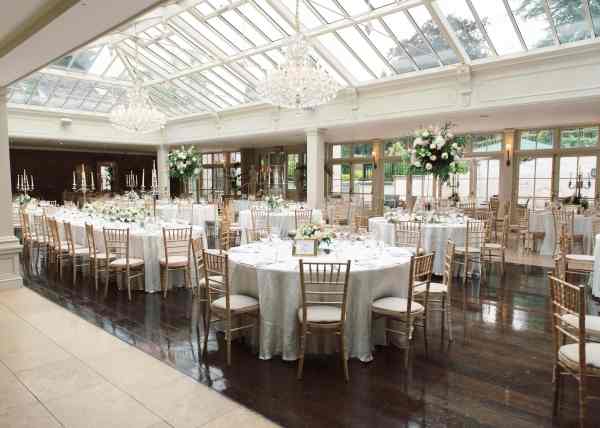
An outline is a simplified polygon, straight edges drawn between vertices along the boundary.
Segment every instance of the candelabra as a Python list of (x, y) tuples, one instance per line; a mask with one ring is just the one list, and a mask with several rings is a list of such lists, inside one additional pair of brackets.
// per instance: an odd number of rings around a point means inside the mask
[(589, 173), (586, 181), (583, 176), (583, 175), (580, 169), (576, 175), (574, 183), (571, 175), (568, 184), (569, 189), (575, 189), (575, 197), (578, 202), (582, 196), (580, 191), (590, 189), (592, 186), (591, 177)]
[(158, 179), (158, 176), (155, 162), (154, 162), (152, 171), (151, 176), (151, 184), (150, 193), (152, 197), (153, 203), (153, 215), (155, 219), (156, 217), (156, 202), (160, 194)]
[(80, 181), (80, 185), (78, 186), (76, 177), (77, 177), (76, 171), (73, 171), (73, 178), (72, 191), (78, 193), (82, 193), (83, 197), (83, 205), (87, 204), (87, 194), (89, 191), (94, 192), (95, 190), (94, 176), (93, 172), (90, 172), (90, 187), (87, 183), (87, 178), (85, 170), (85, 166), (86, 165), (82, 164), (81, 176)]
[(26, 195), (30, 192), (34, 190), (34, 179), (32, 174), (28, 176), (26, 170), (24, 169), (22, 174), (17, 174), (17, 192), (20, 192)]
[(138, 181), (137, 174), (136, 174), (132, 171), (130, 171), (130, 173), (126, 175), (126, 187), (129, 188), (130, 192), (136, 190), (134, 189), (138, 187)]

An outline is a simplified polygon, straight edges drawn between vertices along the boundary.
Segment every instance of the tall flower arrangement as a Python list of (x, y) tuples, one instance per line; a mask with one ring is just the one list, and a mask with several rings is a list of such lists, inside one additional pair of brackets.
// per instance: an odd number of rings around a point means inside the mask
[(171, 151), (168, 156), (169, 168), (170, 176), (177, 178), (189, 178), (199, 176), (201, 169), (200, 154), (196, 151), (195, 147), (192, 146), (187, 149), (184, 147)]
[(415, 131), (415, 138), (411, 152), (411, 168), (413, 173), (419, 174), (434, 175), (442, 182), (446, 182), (450, 178), (450, 174), (456, 174), (466, 172), (467, 168), (466, 164), (459, 161), (462, 157), (465, 145), (465, 138), (454, 136), (451, 131), (452, 123), (446, 123), (440, 127), (430, 127)]

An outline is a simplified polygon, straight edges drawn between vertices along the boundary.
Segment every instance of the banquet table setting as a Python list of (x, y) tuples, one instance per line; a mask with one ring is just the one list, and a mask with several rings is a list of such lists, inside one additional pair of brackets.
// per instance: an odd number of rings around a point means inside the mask
[[(285, 238), (289, 232), (295, 229), (295, 207), (287, 207), (269, 211), (269, 220), (272, 231), (278, 231), (280, 237)], [(241, 229), (244, 230), (253, 229), (252, 214), (252, 210), (242, 210), (239, 215), (239, 224)], [(318, 224), (322, 224), (322, 215), (321, 210), (313, 208), (312, 213), (311, 223)], [(301, 209), (299, 205), (297, 209)]]
[[(280, 354), (284, 360), (295, 360), (298, 356), (298, 310), (301, 304), (299, 264), (300, 257), (292, 255), (292, 241), (276, 238), (229, 249), (229, 273), (232, 292), (256, 297), (260, 303), (260, 359), (268, 359)], [(384, 344), (384, 325), (379, 322), (372, 326), (371, 305), (374, 300), (381, 297), (407, 297), (411, 253), (408, 249), (386, 246), (380, 241), (369, 239), (363, 241), (335, 239), (328, 248), (329, 254), (320, 253), (315, 257), (304, 257), (305, 262), (351, 262), (348, 290), (348, 316), (345, 330), (349, 356), (365, 362), (373, 360), (372, 349), (375, 344)], [(321, 344), (329, 351), (335, 349), (335, 339)], [(317, 345), (309, 340), (308, 347), (309, 351)]]
[[(116, 221), (110, 221), (100, 217), (76, 210), (61, 209), (52, 216), (60, 225), (59, 231), (64, 238), (64, 222), (70, 222), (75, 243), (87, 247), (87, 242), (85, 228), (85, 223), (93, 225), (96, 246), (99, 251), (104, 251), (104, 245), (103, 228), (121, 228), (130, 230), (130, 257), (144, 259), (144, 283), (139, 285), (139, 289), (149, 292), (156, 292), (161, 290), (160, 275), (160, 259), (164, 254), (162, 228), (181, 228), (189, 225), (183, 222), (169, 222), (159, 219), (155, 221), (149, 218), (137, 223), (128, 223)], [(204, 229), (200, 226), (192, 225), (192, 239), (201, 238), (206, 247), (206, 237)], [(169, 272), (171, 284), (176, 286), (184, 283), (182, 272)], [(195, 271), (191, 268), (192, 280), (195, 280)]]
[(206, 222), (215, 222), (217, 218), (217, 206), (214, 204), (176, 204), (170, 203), (157, 205), (156, 209), (158, 217), (167, 222), (173, 222), (177, 220), (183, 220), (193, 225), (204, 227)]
[[(546, 210), (542, 210), (531, 213), (529, 219), (529, 232), (536, 233), (544, 233), (543, 241), (539, 249), (539, 255), (551, 256), (554, 254), (556, 238), (555, 235), (554, 220), (552, 211)], [(593, 241), (593, 216), (589, 215), (578, 214), (574, 216), (574, 234), (583, 236), (584, 254), (591, 254), (591, 250)]]

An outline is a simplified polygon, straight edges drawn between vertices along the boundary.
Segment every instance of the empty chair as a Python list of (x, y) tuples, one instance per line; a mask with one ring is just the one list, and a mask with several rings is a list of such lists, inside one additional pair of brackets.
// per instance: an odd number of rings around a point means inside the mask
[(533, 242), (533, 235), (530, 231), (530, 210), (525, 206), (516, 206), (516, 223), (510, 225), (509, 230), (518, 234), (519, 236), (518, 243), (521, 243), (522, 245), (523, 252), (533, 249), (533, 245), (529, 244)]
[[(259, 301), (254, 297), (242, 294), (232, 294), (229, 281), (228, 257), (226, 253), (216, 253), (203, 250), (202, 255), (206, 288), (207, 292), (206, 321), (204, 343), (204, 352), (207, 352), (208, 337), (210, 324), (220, 320), (224, 323), (227, 351), (227, 365), (231, 365), (231, 349), (232, 333), (254, 328), (258, 330), (260, 320)], [(233, 324), (234, 319), (243, 316), (251, 316), (255, 321), (248, 324), (242, 324), (244, 319), (240, 319), (239, 323)]]
[(73, 278), (73, 284), (76, 284), (77, 268), (83, 268), (83, 266), (89, 265), (89, 248), (76, 244), (73, 234), (70, 222), (64, 222), (63, 225), (65, 232), (65, 237), (67, 244), (68, 250), (68, 254), (71, 261), (72, 266)]
[(230, 223), (224, 220), (220, 223), (219, 233), (220, 249), (226, 251), (233, 247), (237, 247), (241, 245), (242, 235), (242, 230), (238, 227), (234, 226)]
[(455, 263), (462, 267), (463, 283), (466, 283), (468, 277), (470, 277), (473, 265), (477, 264), (481, 267), (481, 248), (485, 241), (487, 231), (485, 222), (474, 220), (468, 220), (466, 224), (465, 246), (456, 246), (455, 254), (461, 257), (461, 260)]
[(499, 225), (501, 225), (501, 229), (497, 230), (493, 235), (492, 231), (488, 229), (488, 236), (481, 249), (481, 258), (484, 265), (491, 265), (497, 262), (500, 266), (500, 270), (501, 276), (504, 276), (506, 254), (508, 238), (508, 216), (505, 216)]
[[(372, 310), (374, 319), (386, 317), (386, 340), (389, 344), (389, 334), (399, 335), (405, 338), (406, 343), (405, 354), (405, 367), (408, 366), (409, 353), (413, 336), (413, 330), (416, 325), (422, 326), (424, 331), (425, 345), (427, 351), (427, 316), (426, 309), (428, 305), (429, 291), (433, 265), (434, 253), (421, 256), (412, 256), (410, 264), (408, 290), (407, 297), (385, 297), (375, 300), (372, 304)], [(415, 288), (421, 296), (421, 300), (424, 304), (415, 301)], [(398, 327), (393, 329), (392, 321), (397, 322)]]
[(246, 242), (249, 243), (258, 242), (263, 240), (267, 240), (271, 234), (271, 228), (262, 228), (260, 229), (245, 229)]
[(184, 282), (186, 286), (193, 287), (190, 272), (192, 227), (185, 227), (183, 228), (163, 228), (163, 244), (164, 256), (160, 258), (161, 288), (166, 298), (170, 283), (170, 279), (169, 272), (178, 271), (182, 271), (184, 276)]
[(422, 252), (422, 231), (423, 225), (421, 222), (409, 221), (400, 221), (395, 224), (395, 245), (399, 247), (404, 247), (409, 249), (413, 254), (418, 255)]
[(348, 285), (351, 261), (349, 260), (345, 263), (330, 263), (306, 262), (301, 259), (299, 264), (301, 291), (301, 305), (298, 311), (298, 318), (300, 326), (299, 355), (297, 378), (302, 379), (307, 335), (315, 333), (316, 331), (327, 332), (338, 335), (339, 339), (339, 344), (345, 379), (349, 381), (348, 360), (345, 339), (345, 327), (347, 311)]
[(108, 268), (108, 263), (112, 258), (105, 252), (100, 251), (96, 243), (94, 226), (86, 223), (85, 225), (87, 244), (88, 242), (88, 249), (90, 268), (94, 275), (94, 279), (95, 289), (98, 290), (98, 282), (99, 274), (103, 272), (106, 273)]
[(297, 229), (302, 225), (306, 224), (310, 224), (312, 221), (312, 215), (313, 213), (311, 209), (297, 209), (294, 211), (295, 215), (295, 229)]
[(270, 211), (266, 209), (253, 207), (251, 210), (251, 214), (252, 228), (255, 229), (259, 229), (269, 227), (271, 226), (270, 219)]
[(63, 261), (68, 257), (69, 251), (69, 247), (67, 242), (63, 241), (60, 235), (57, 221), (54, 219), (48, 219), (48, 223), (50, 228), (52, 244), (52, 252), (54, 261), (58, 266), (59, 277), (62, 277), (62, 273)]
[(588, 327), (592, 324), (586, 315), (585, 290), (584, 285), (576, 286), (553, 276), (549, 275), (552, 309), (552, 317), (554, 345), (554, 368), (553, 373), (554, 393), (553, 408), (555, 416), (559, 409), (561, 390), (563, 386), (562, 377), (571, 375), (578, 384), (579, 404), (579, 417), (580, 427), (584, 427), (588, 399), (600, 399), (600, 396), (591, 396), (588, 391), (588, 384), (592, 378), (600, 378), (600, 343), (588, 342)]
[(37, 249), (36, 256), (36, 264), (39, 259), (40, 253), (43, 249), (48, 256), (49, 252), (50, 239), (46, 216), (43, 214), (41, 215), (34, 215), (34, 222), (33, 229), (35, 234), (35, 238), (32, 243), (34, 249)]
[(104, 228), (103, 231), (105, 246), (105, 250), (111, 260), (108, 264), (108, 268), (105, 275), (105, 295), (107, 291), (110, 279), (111, 272), (124, 277), (127, 287), (129, 301), (132, 297), (131, 288), (131, 280), (138, 278), (143, 278), (144, 274), (144, 259), (130, 257), (130, 233), (129, 229), (114, 229)]
[(565, 272), (567, 280), (577, 279), (578, 280), (584, 279), (587, 281), (588, 276), (594, 271), (594, 256), (586, 254), (573, 254), (573, 244), (572, 235), (568, 233), (568, 228), (567, 224), (563, 223), (559, 227), (559, 234), (556, 240), (559, 242), (557, 255), (564, 257), (566, 268)]

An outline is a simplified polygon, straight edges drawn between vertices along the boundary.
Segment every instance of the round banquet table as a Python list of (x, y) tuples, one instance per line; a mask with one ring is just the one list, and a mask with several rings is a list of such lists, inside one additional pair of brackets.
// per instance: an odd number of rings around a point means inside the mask
[[(426, 252), (435, 252), (433, 271), (437, 275), (443, 275), (444, 267), (445, 248), (448, 239), (452, 239), (457, 246), (464, 246), (466, 237), (466, 223), (431, 223), (429, 224), (424, 224), (421, 238), (423, 247)], [(368, 220), (369, 231), (375, 233), (375, 239), (382, 241), (389, 245), (395, 245), (395, 225), (383, 217), (373, 217)], [(478, 269), (480, 266), (473, 266), (473, 269)]]
[[(270, 225), (273, 231), (279, 230), (280, 235), (283, 239), (288, 236), (288, 232), (295, 229), (295, 210), (289, 209), (283, 209), (280, 211), (271, 211), (269, 217), (270, 221)], [(241, 229), (253, 229), (251, 210), (245, 210), (240, 212), (239, 219), (239, 224)], [(312, 209), (312, 223), (320, 224), (322, 220), (321, 210), (316, 209)]]
[(201, 204), (185, 205), (179, 206), (175, 204), (165, 204), (156, 206), (157, 214), (162, 220), (169, 222), (174, 222), (177, 220), (182, 220), (191, 224), (204, 227), (205, 223), (208, 221), (215, 222), (217, 217), (217, 209), (216, 205), (212, 204), (207, 205)]
[[(555, 232), (553, 215), (551, 211), (538, 211), (530, 215), (529, 222), (529, 231), (535, 233), (544, 232), (544, 238), (540, 250), (540, 255), (553, 255), (555, 248)], [(591, 249), (593, 237), (593, 228), (592, 224), (593, 220), (592, 216), (574, 215), (574, 233), (583, 235), (584, 239), (584, 251), (587, 255), (591, 253)]]
[[(232, 293), (245, 294), (257, 298), (260, 303), (260, 359), (268, 359), (280, 354), (285, 361), (298, 359), (298, 347), (299, 331), (297, 313), (301, 304), (299, 262), (299, 257), (293, 257), (291, 240), (275, 242), (255, 243), (233, 248), (229, 251), (229, 274)], [(408, 283), (410, 256), (405, 249), (391, 247), (385, 248), (363, 242), (335, 241), (331, 254), (303, 258), (307, 262), (345, 262), (351, 260), (351, 268), (348, 287), (347, 318), (345, 330), (349, 358), (359, 358), (362, 362), (372, 361), (372, 349), (375, 344), (385, 344), (385, 320), (379, 320), (372, 327), (371, 306), (373, 300), (384, 297), (406, 297), (408, 293)], [(308, 337), (307, 352), (328, 352), (336, 348), (337, 340), (332, 335)]]
[[(144, 288), (145, 292), (156, 292), (161, 290), (160, 277), (160, 259), (164, 254), (162, 239), (162, 227), (182, 227), (182, 225), (163, 222), (159, 224), (148, 224), (143, 227), (137, 224), (129, 223), (110, 223), (102, 219), (85, 215), (79, 212), (61, 211), (53, 216), (59, 224), (59, 232), (64, 240), (64, 231), (63, 222), (70, 222), (75, 243), (87, 247), (87, 242), (85, 228), (86, 223), (93, 225), (97, 251), (104, 251), (103, 227), (118, 228), (130, 228), (130, 257), (143, 259), (145, 263)], [(170, 286), (184, 283), (182, 271), (170, 271)], [(202, 237), (206, 249), (206, 238), (204, 230), (198, 226), (193, 226), (192, 233), (193, 238)], [(195, 281), (195, 271), (192, 267), (190, 271), (193, 281)]]

